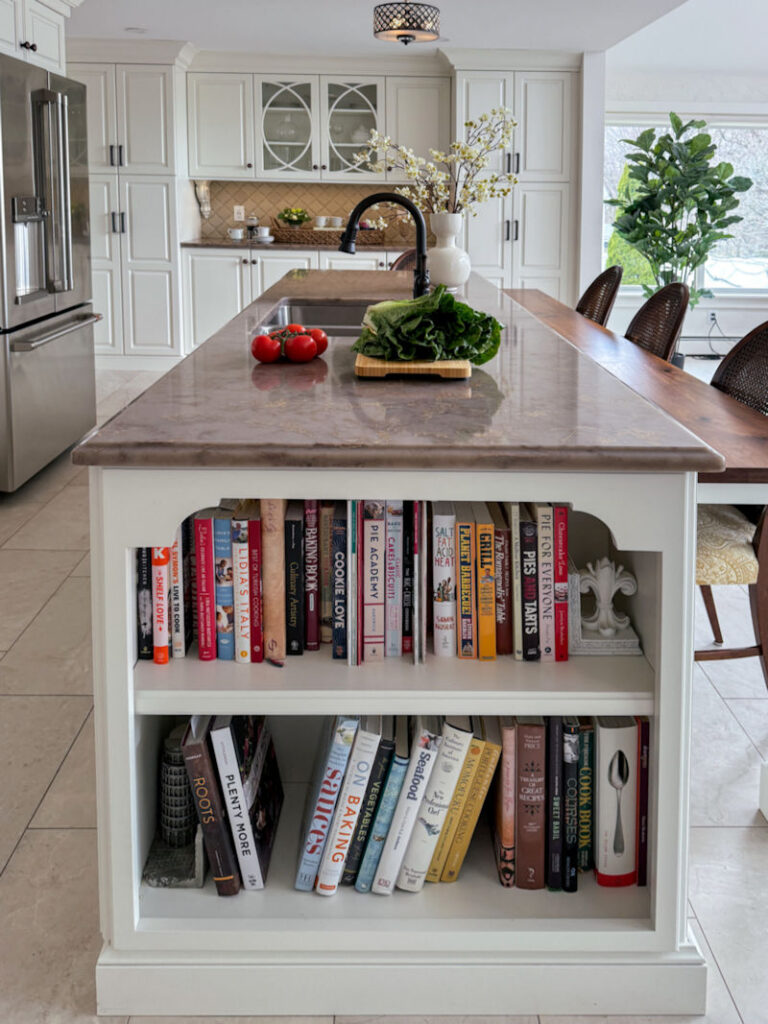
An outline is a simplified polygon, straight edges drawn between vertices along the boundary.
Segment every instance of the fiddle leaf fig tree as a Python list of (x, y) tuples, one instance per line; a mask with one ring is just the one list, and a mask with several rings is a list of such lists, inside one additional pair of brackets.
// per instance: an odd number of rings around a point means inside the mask
[[(670, 113), (671, 129), (657, 135), (655, 128), (648, 128), (635, 139), (623, 139), (633, 150), (627, 154), (631, 187), (616, 199), (605, 200), (619, 210), (613, 226), (617, 235), (643, 255), (649, 264), (658, 287), (677, 281), (690, 285), (690, 307), (712, 292), (693, 287), (693, 275), (719, 241), (732, 237), (726, 229), (744, 218), (734, 213), (739, 204), (738, 194), (746, 191), (754, 185), (750, 178), (735, 175), (733, 166), (726, 162), (714, 162), (716, 148), (702, 120), (683, 121), (677, 114)], [(656, 289), (644, 283), (644, 294), (649, 297)]]

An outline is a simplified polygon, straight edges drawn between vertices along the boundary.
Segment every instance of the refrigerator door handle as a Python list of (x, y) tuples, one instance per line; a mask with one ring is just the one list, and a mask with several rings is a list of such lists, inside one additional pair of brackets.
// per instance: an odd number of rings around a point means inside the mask
[(79, 318), (65, 327), (31, 341), (16, 341), (10, 343), (10, 351), (14, 353), (34, 351), (65, 335), (99, 321), (103, 319), (102, 314), (91, 314)]
[(70, 291), (74, 289), (73, 267), (71, 204), (70, 187), (69, 139), (68, 116), (68, 100), (66, 95), (57, 92), (56, 106), (58, 127), (57, 136), (57, 149), (58, 181), (60, 205), (62, 259), (62, 282), (61, 291)]

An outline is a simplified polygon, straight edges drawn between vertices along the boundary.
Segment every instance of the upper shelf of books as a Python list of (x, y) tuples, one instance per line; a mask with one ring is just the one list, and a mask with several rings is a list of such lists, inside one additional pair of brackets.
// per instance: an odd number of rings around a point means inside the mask
[(306, 309), (321, 302), (326, 307), (353, 301), (356, 305), (409, 296), (412, 282), (407, 272), (341, 271), (291, 272), (74, 451), (75, 463), (111, 467), (275, 467), (494, 470), (614, 471), (639, 472), (718, 471), (724, 463), (718, 454), (588, 358), (491, 284), (473, 274), (461, 299), (494, 316), (504, 325), (500, 353), (465, 380), (402, 379), (360, 380), (353, 375), (352, 337), (332, 337), (325, 355), (306, 364), (254, 364), (248, 342), (285, 299)]

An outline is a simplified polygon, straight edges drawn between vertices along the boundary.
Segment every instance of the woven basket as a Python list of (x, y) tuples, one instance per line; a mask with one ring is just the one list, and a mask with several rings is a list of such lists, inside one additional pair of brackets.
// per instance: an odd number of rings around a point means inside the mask
[[(337, 248), (341, 241), (342, 231), (316, 230), (310, 227), (290, 227), (277, 223), (272, 227), (272, 233), (277, 243), (302, 245), (311, 248), (321, 247)], [(356, 241), (358, 246), (384, 247), (384, 232), (380, 230), (359, 230)]]

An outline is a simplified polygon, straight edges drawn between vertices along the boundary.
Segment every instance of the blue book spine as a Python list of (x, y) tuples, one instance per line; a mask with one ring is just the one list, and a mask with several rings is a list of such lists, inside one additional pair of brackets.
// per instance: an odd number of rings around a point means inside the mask
[(220, 660), (235, 660), (234, 630), (235, 617), (234, 612), (234, 580), (232, 556), (231, 525), (230, 517), (213, 517), (215, 594), (217, 641), (217, 655)]
[(347, 521), (342, 515), (335, 515), (332, 524), (332, 592), (333, 658), (346, 660), (348, 654), (347, 625)]
[(314, 789), (312, 799), (308, 807), (303, 832), (301, 854), (296, 877), (295, 888), (302, 891), (313, 891), (319, 867), (358, 725), (359, 719), (339, 717), (335, 722), (327, 757), (318, 783)]
[(378, 806), (357, 876), (355, 887), (357, 891), (365, 893), (370, 891), (393, 817), (408, 766), (408, 759), (394, 756)]

